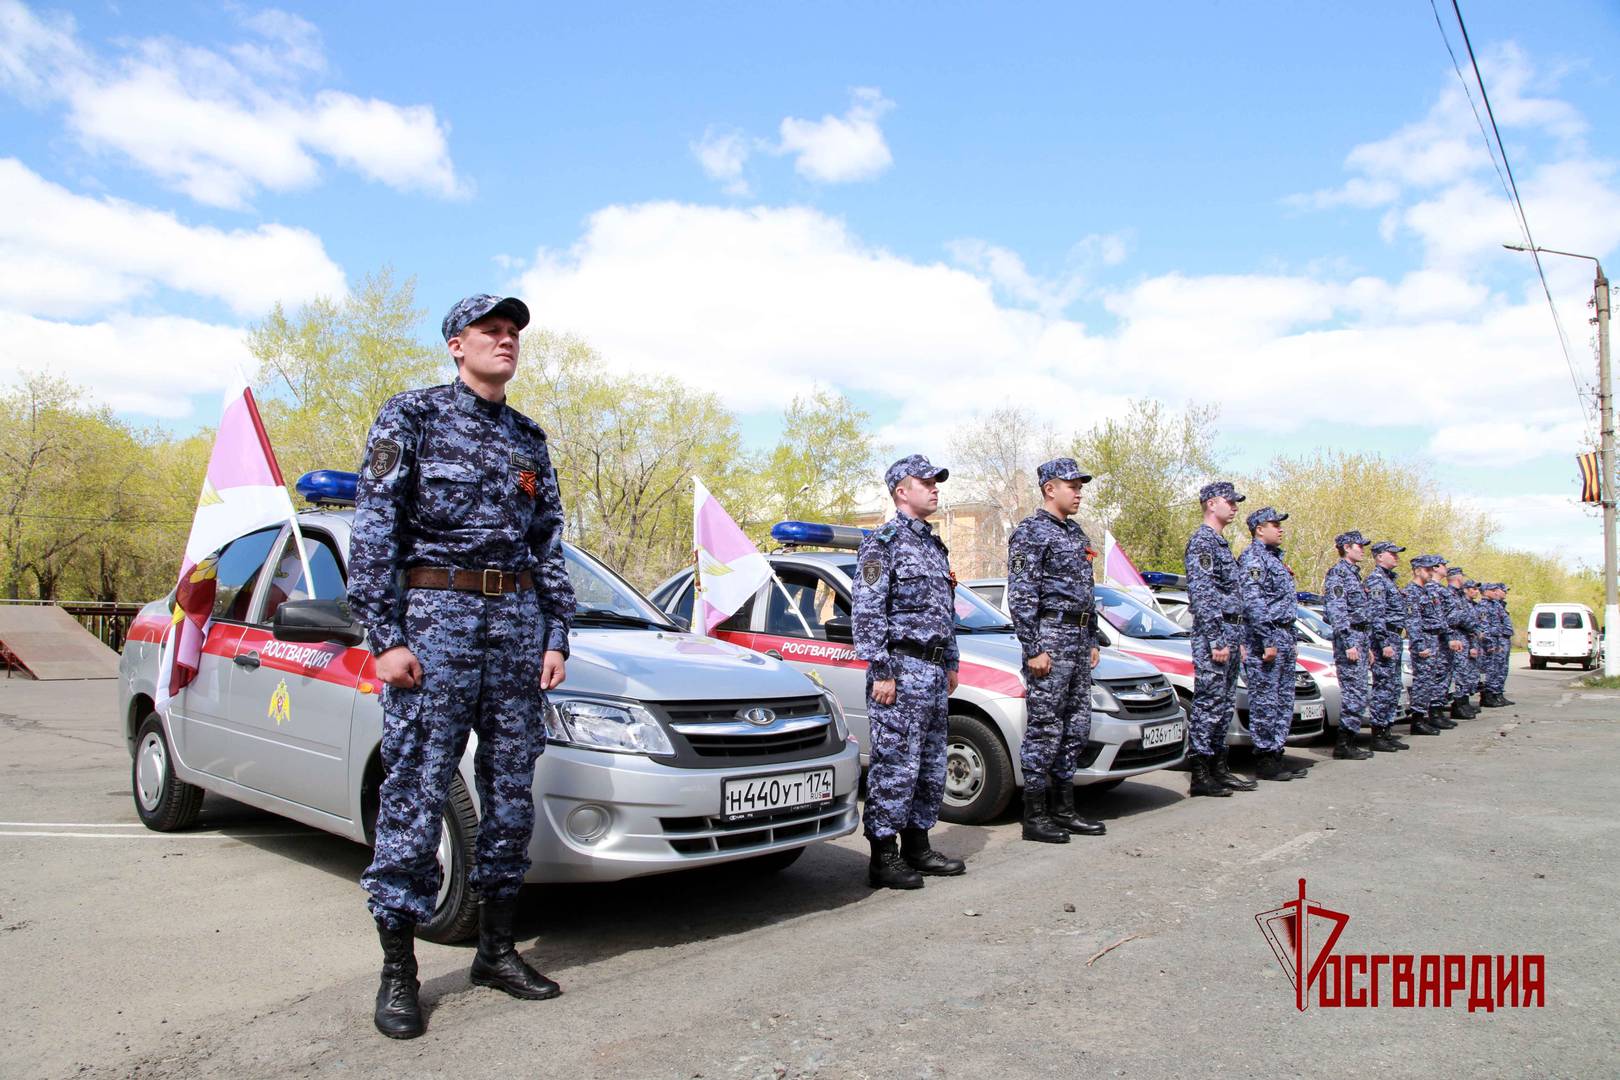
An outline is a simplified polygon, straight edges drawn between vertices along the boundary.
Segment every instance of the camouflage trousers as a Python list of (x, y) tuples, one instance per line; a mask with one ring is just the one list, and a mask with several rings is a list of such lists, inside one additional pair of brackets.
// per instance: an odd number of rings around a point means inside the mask
[(1227, 662), (1213, 661), (1209, 639), (1195, 631), (1191, 638), (1195, 677), (1195, 684), (1189, 729), (1191, 751), (1201, 756), (1210, 756), (1225, 748), (1229, 729), (1235, 710), (1237, 681), (1240, 669), (1240, 661), (1236, 627), (1232, 627), (1231, 642)]
[(1089, 738), (1091, 718), (1090, 703), (1092, 672), (1090, 661), (1091, 640), (1087, 629), (1049, 618), (1040, 619), (1040, 637), (1052, 662), (1050, 673), (1042, 677), (1031, 676), (1026, 660), (1023, 672), (1026, 688), (1026, 725), (1019, 751), (1025, 788), (1036, 791), (1071, 782)]
[(536, 762), (544, 747), (543, 694), (538, 686), (543, 656), (544, 618), (532, 589), (493, 597), (457, 591), (413, 589), (405, 593), (405, 639), (424, 670), (421, 685), (416, 689), (385, 688), (382, 759), (385, 775), (380, 789), (373, 861), (362, 877), (374, 918), (393, 929), (432, 918), (442, 877), (437, 858), (443, 808), (471, 732), (478, 734), (474, 765), (481, 814), (470, 879), (483, 898), (506, 899), (516, 894), (530, 865), (528, 850), (534, 823), (532, 786)]
[(1497, 695), (1503, 693), (1509, 670), (1510, 652), (1510, 642), (1496, 642), (1486, 656), (1484, 667), (1484, 687)]
[[(1369, 640), (1367, 631), (1347, 630), (1335, 633), (1333, 641), (1334, 656), (1341, 692), (1340, 728), (1352, 734), (1358, 733), (1369, 715), (1370, 681)], [(1357, 649), (1358, 659), (1352, 661), (1347, 654), (1350, 648)]]
[[(1372, 639), (1371, 678), (1368, 719), (1373, 729), (1386, 730), (1396, 721), (1403, 680), (1399, 637), (1391, 634), (1376, 634)], [(1391, 648), (1393, 655), (1384, 658), (1382, 650), (1387, 647)]]
[(1444, 662), (1444, 672), (1439, 703), (1448, 704), (1454, 697), (1462, 695), (1463, 691), (1458, 689), (1462, 659), (1466, 650), (1466, 642), (1463, 651), (1452, 651), (1450, 643), (1454, 641), (1464, 641), (1461, 634), (1453, 631), (1449, 631), (1441, 637), (1441, 655)]
[(936, 824), (944, 793), (948, 715), (947, 673), (943, 667), (918, 658), (895, 655), (890, 658), (896, 674), (896, 696), (893, 705), (880, 705), (872, 699), (873, 676), (868, 670), (866, 690), (870, 733), (870, 761), (867, 779), (868, 790), (863, 823), (866, 836), (878, 840), (908, 828), (930, 829)]
[[(1469, 637), (1465, 639), (1465, 649), (1459, 656), (1455, 690), (1455, 696), (1471, 696), (1479, 691), (1484, 665), (1485, 650), (1483, 645), (1477, 638)], [(1470, 650), (1477, 651), (1479, 656), (1469, 656)]]
[(1295, 700), (1295, 670), (1298, 648), (1292, 644), (1278, 646), (1276, 658), (1268, 662), (1264, 660), (1264, 645), (1257, 641), (1251, 641), (1242, 665), (1248, 698), (1248, 727), (1255, 749), (1266, 752), (1283, 749), (1292, 723)]
[[(1410, 695), (1409, 705), (1412, 712), (1421, 714), (1444, 702), (1445, 691), (1441, 681), (1446, 677), (1447, 663), (1442, 653), (1445, 648), (1444, 642), (1432, 634), (1419, 634), (1408, 637), (1408, 649), (1414, 673), (1414, 680)], [(1426, 658), (1420, 654), (1426, 651), (1430, 654)]]

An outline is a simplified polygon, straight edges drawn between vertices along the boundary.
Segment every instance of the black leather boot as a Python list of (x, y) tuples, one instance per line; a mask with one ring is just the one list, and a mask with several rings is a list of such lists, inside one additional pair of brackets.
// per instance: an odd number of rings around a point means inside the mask
[(384, 957), (380, 984), (375, 1003), (374, 1022), (379, 1032), (393, 1039), (412, 1039), (424, 1033), (424, 1024), (419, 1001), (418, 967), (414, 954), (414, 925), (395, 931), (378, 923), (378, 931)]
[(1413, 736), (1434, 736), (1440, 734), (1439, 730), (1429, 724), (1425, 712), (1414, 711), (1409, 714), (1409, 734)]
[(1046, 792), (1026, 785), (1023, 790), (1022, 837), (1028, 841), (1058, 844), (1068, 843), (1070, 838), (1068, 833), (1057, 825), (1047, 813)]
[(1219, 782), (1234, 791), (1254, 791), (1258, 786), (1256, 782), (1232, 773), (1228, 766), (1228, 748), (1223, 747), (1214, 754), (1211, 763), (1211, 775)]
[(1482, 692), (1481, 697), (1481, 708), (1496, 708), (1505, 707), (1508, 703), (1502, 695), (1493, 691), (1487, 690)]
[(1369, 748), (1375, 752), (1397, 752), (1405, 749), (1409, 749), (1409, 745), (1402, 742), (1395, 738), (1388, 727), (1378, 727), (1373, 729), (1373, 738)]
[(869, 886), (873, 888), (913, 889), (924, 887), (923, 876), (904, 862), (899, 853), (897, 836), (892, 835), (882, 838), (869, 838), (871, 853), (868, 878)]
[(1187, 759), (1190, 770), (1189, 796), (1230, 797), (1232, 793), (1231, 789), (1213, 777), (1212, 768), (1212, 758), (1196, 754), (1190, 754)]
[(1473, 710), (1468, 698), (1464, 696), (1459, 696), (1452, 699), (1450, 710), (1450, 714), (1453, 719), (1470, 719), (1477, 715)]
[(900, 830), (900, 847), (902, 859), (907, 866), (923, 875), (932, 876), (956, 876), (965, 873), (965, 863), (961, 860), (948, 857), (932, 848), (927, 830), (917, 828)]
[(1080, 835), (1104, 835), (1107, 827), (1101, 822), (1085, 818), (1076, 812), (1074, 786), (1069, 781), (1058, 781), (1048, 788), (1049, 817), (1054, 824), (1070, 833)]
[(493, 987), (521, 999), (542, 1000), (557, 997), (562, 991), (557, 983), (536, 971), (521, 958), (514, 947), (513, 923), (516, 905), (515, 900), (493, 901), (485, 899), (481, 904), (478, 948), (471, 967), (470, 980), (475, 985)]
[(1355, 738), (1346, 728), (1340, 726), (1337, 731), (1336, 743), (1331, 756), (1336, 759), (1347, 760), (1366, 760), (1373, 756), (1371, 751), (1364, 750), (1356, 745)]
[(1427, 721), (1429, 726), (1441, 730), (1455, 729), (1458, 725), (1455, 721), (1446, 716), (1447, 708), (1444, 704), (1431, 707)]
[(1282, 749), (1268, 751), (1257, 751), (1256, 774), (1257, 780), (1280, 782), (1306, 778), (1306, 770), (1293, 768), (1284, 763)]

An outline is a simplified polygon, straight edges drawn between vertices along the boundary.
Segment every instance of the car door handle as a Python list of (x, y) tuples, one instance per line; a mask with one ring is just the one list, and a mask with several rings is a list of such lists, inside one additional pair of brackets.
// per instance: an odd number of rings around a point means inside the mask
[(249, 651), (249, 652), (237, 655), (233, 658), (233, 662), (238, 666), (249, 669), (255, 669), (261, 666), (261, 660), (259, 654), (255, 651)]

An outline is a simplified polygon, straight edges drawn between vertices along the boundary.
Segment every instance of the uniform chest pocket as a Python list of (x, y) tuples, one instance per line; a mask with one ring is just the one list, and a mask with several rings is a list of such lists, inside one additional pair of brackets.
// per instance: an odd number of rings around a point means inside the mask
[(475, 514), (479, 506), (481, 490), (480, 475), (469, 463), (433, 460), (419, 461), (418, 509), (423, 519), (449, 524), (462, 522)]
[(1066, 543), (1054, 543), (1048, 547), (1044, 561), (1044, 568), (1051, 573), (1064, 576), (1075, 576), (1080, 573), (1084, 561), (1081, 548), (1075, 545)]
[(901, 612), (919, 612), (928, 610), (937, 605), (942, 594), (943, 578), (939, 575), (920, 572), (896, 573), (893, 591), (893, 610)]

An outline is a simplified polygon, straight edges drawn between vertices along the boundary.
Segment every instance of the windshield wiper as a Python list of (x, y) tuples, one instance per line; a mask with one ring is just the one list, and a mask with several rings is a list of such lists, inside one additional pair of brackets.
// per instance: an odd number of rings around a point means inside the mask
[(577, 611), (575, 618), (575, 623), (595, 623), (643, 628), (651, 628), (663, 630), (674, 630), (679, 629), (672, 624), (607, 608), (587, 608)]

